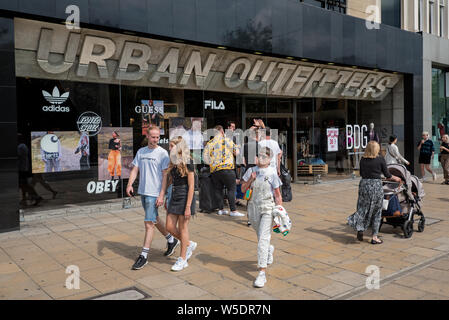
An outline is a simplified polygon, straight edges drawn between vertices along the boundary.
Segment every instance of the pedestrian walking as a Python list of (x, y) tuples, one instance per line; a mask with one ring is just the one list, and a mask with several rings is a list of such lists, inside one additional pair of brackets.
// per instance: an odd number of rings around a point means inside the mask
[(440, 162), (442, 166), (444, 174), (444, 180), (443, 184), (449, 185), (449, 135), (446, 134), (442, 136), (442, 142), (440, 146), (440, 154), (439, 159), (440, 157)]
[(392, 175), (388, 170), (385, 160), (382, 156), (379, 156), (380, 146), (376, 141), (370, 141), (360, 162), (360, 174), (362, 178), (359, 184), (358, 200), (357, 205), (357, 211), (352, 215), (348, 217), (348, 224), (357, 231), (357, 239), (363, 242), (363, 232), (367, 230), (371, 225), (372, 229), (372, 237), (371, 244), (380, 244), (384, 242), (378, 238), (378, 235), (381, 219), (383, 199), (384, 197), (382, 185), (382, 174), (389, 180), (401, 183), (401, 179)]
[(148, 142), (148, 146), (139, 149), (132, 163), (134, 167), (131, 171), (126, 191), (127, 196), (134, 196), (133, 183), (139, 173), (139, 183), (138, 192), (141, 196), (141, 200), (145, 213), (144, 226), (145, 224), (145, 233), (143, 249), (132, 268), (134, 270), (142, 269), (148, 262), (148, 255), (153, 237), (155, 227), (164, 235), (167, 240), (167, 249), (164, 255), (168, 256), (172, 255), (175, 249), (179, 244), (179, 240), (175, 238), (166, 230), (164, 222), (159, 218), (158, 211), (158, 207), (164, 205), (164, 195), (162, 190), (166, 190), (165, 182), (163, 176), (167, 171), (170, 159), (167, 151), (158, 145), (160, 138), (160, 128), (156, 126), (150, 126), (147, 134)]
[[(190, 241), (188, 226), (190, 219), (195, 213), (195, 207), (196, 201), (194, 191), (195, 186), (194, 169), (189, 148), (185, 140), (181, 136), (171, 139), (169, 147), (170, 151), (170, 162), (167, 174), (164, 174), (165, 183), (162, 184), (166, 187), (170, 179), (172, 183), (172, 191), (167, 210), (167, 218), (166, 223), (167, 229), (173, 236), (181, 241), (181, 252), (180, 256), (172, 267), (171, 271), (181, 271), (188, 266), (188, 260), (192, 255), (197, 246), (196, 242)], [(165, 189), (163, 189), (161, 194), (165, 194)]]
[(223, 215), (228, 214), (228, 210), (224, 210), (223, 191), (224, 186), (227, 189), (229, 206), (231, 211), (229, 216), (237, 217), (241, 217), (245, 215), (236, 210), (235, 200), (236, 192), (236, 175), (234, 170), (235, 166), (234, 156), (237, 156), (239, 151), (233, 141), (225, 136), (224, 131), (222, 126), (219, 125), (215, 127), (216, 135), (208, 142), (204, 150), (203, 157), (206, 164), (209, 164), (210, 168), (211, 176), (215, 191), (214, 195), (217, 199), (219, 209), (218, 214)]
[(425, 132), (422, 133), (422, 139), (418, 144), (418, 149), (420, 152), (419, 159), (419, 163), (421, 167), (421, 170), (422, 180), (425, 181), (425, 170), (427, 170), (432, 176), (434, 181), (435, 181), (437, 177), (435, 172), (430, 168), (431, 161), (433, 160), (434, 154), (434, 146), (433, 142), (429, 137), (429, 133), (425, 131)]
[(252, 193), (248, 203), (248, 214), (251, 224), (256, 232), (258, 240), (258, 265), (259, 273), (253, 285), (259, 288), (263, 287), (267, 281), (266, 276), (266, 272), (267, 266), (273, 263), (274, 246), (270, 245), (273, 220), (273, 211), (277, 205), (282, 207), (282, 199), (280, 189), (282, 183), (274, 167), (270, 166), (270, 162), (273, 156), (273, 152), (268, 148), (264, 147), (260, 148), (257, 160), (257, 166), (249, 168), (246, 172), (243, 178), (242, 191), (245, 192), (250, 189)]
[(404, 164), (409, 165), (410, 163), (401, 155), (397, 146), (397, 136), (393, 135), (389, 137), (389, 144), (387, 147), (385, 159), (387, 165), (392, 164)]

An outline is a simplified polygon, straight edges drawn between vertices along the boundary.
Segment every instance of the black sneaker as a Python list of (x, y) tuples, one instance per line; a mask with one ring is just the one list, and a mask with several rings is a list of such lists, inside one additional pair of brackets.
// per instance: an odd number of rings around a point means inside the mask
[(145, 257), (142, 255), (140, 255), (137, 259), (133, 266), (132, 265), (132, 270), (139, 270), (143, 268), (148, 262), (147, 258), (143, 258)]
[(174, 238), (174, 241), (171, 243), (167, 242), (167, 250), (164, 254), (164, 256), (171, 256), (174, 252), (175, 249), (179, 246), (180, 242), (178, 239)]

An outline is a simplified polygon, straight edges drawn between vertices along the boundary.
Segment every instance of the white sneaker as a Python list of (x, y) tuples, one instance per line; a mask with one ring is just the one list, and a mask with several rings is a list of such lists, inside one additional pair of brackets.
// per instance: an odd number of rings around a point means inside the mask
[(434, 171), (432, 175), (433, 177), (433, 181), (436, 181), (437, 180), (437, 176), (435, 172)]
[(183, 269), (188, 267), (187, 259), (185, 260), (181, 258), (183, 257), (179, 257), (175, 263), (172, 267), (171, 270), (174, 271), (179, 271), (183, 270)]
[(228, 213), (228, 211), (224, 210), (219, 210), (218, 213), (218, 215), (227, 215)]
[(268, 257), (267, 264), (269, 265), (273, 264), (274, 259), (273, 255), (274, 251), (274, 246), (272, 245), (270, 245)]
[(197, 247), (197, 243), (193, 241), (190, 241), (190, 243), (188, 247), (187, 248), (186, 256), (186, 260), (190, 259), (193, 254), (193, 252)]
[(246, 215), (244, 214), (243, 214), (237, 211), (234, 211), (230, 213), (230, 216), (233, 217), (243, 217)]
[(254, 282), (254, 286), (258, 288), (263, 288), (266, 282), (267, 282), (266, 277), (266, 276), (265, 272), (259, 272), (259, 274)]

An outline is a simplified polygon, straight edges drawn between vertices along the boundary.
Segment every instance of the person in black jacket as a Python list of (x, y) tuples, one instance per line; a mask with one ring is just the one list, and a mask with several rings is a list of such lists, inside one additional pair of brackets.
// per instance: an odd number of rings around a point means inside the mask
[(381, 244), (383, 241), (378, 238), (378, 235), (381, 219), (383, 199), (384, 197), (382, 185), (382, 174), (389, 180), (402, 183), (401, 179), (390, 174), (387, 167), (385, 160), (382, 156), (379, 156), (380, 146), (376, 141), (370, 141), (367, 146), (365, 153), (360, 161), (360, 174), (362, 178), (360, 182), (359, 187), (357, 210), (354, 214), (348, 217), (348, 224), (354, 228), (357, 232), (357, 239), (363, 242), (363, 232), (372, 226), (372, 237), (371, 244)]

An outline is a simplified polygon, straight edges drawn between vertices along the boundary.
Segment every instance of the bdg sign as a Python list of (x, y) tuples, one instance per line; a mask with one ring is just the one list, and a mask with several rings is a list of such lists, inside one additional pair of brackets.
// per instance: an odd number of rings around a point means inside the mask
[(211, 91), (232, 92), (251, 94), (259, 93), (276, 96), (299, 97), (343, 98), (363, 100), (382, 100), (401, 79), (402, 75), (375, 71), (333, 66), (307, 62), (246, 54), (171, 42), (97, 31), (83, 28), (80, 32), (71, 31), (60, 25), (23, 19), (15, 19), (16, 43), (16, 56), (21, 57), (21, 67), (17, 71), (17, 76), (33, 76), (50, 79), (63, 77), (70, 81), (98, 81), (104, 83), (124, 83), (142, 86), (169, 86), (174, 88), (199, 90), (206, 88)]

